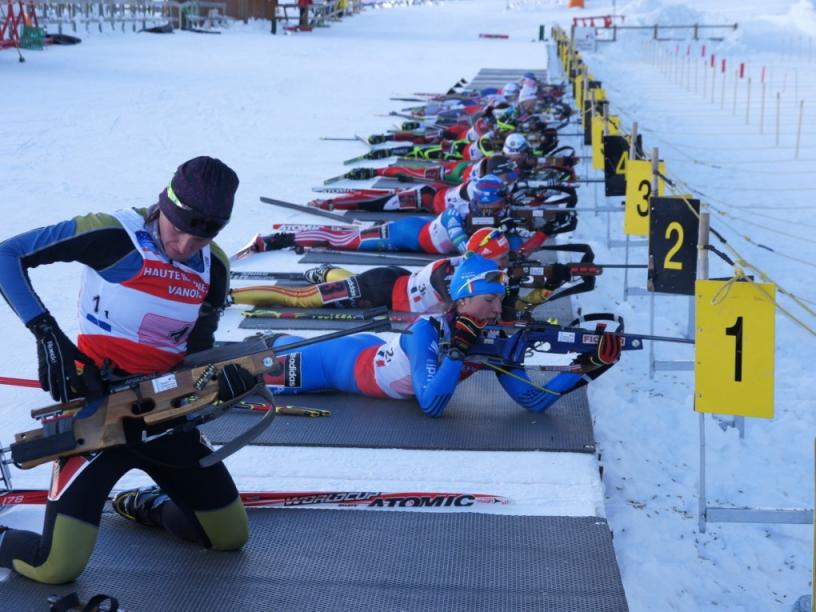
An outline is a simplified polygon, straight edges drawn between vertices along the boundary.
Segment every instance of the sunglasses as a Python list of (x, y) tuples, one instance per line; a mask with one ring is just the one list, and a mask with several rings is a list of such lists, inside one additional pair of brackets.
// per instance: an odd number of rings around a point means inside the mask
[(472, 283), (482, 280), (492, 283), (498, 283), (504, 285), (507, 283), (507, 276), (506, 272), (499, 270), (490, 270), (476, 275), (470, 278), (459, 287), (459, 291), (466, 288), (470, 287)]
[(226, 225), (229, 221), (229, 219), (202, 216), (202, 215), (190, 207), (181, 202), (169, 184), (166, 193), (169, 199), (173, 203), (176, 217), (180, 230), (201, 237), (212, 237), (219, 233)]

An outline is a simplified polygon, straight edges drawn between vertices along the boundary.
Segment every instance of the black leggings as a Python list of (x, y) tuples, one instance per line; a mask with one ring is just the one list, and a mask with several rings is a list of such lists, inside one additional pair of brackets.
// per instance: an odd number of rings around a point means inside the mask
[(318, 285), (325, 305), (329, 307), (342, 308), (368, 308), (384, 306), (392, 308), (392, 298), (394, 285), (400, 277), (410, 275), (409, 271), (403, 268), (395, 266), (385, 266), (371, 269), (339, 281)]
[(69, 582), (81, 573), (93, 548), (103, 508), (109, 493), (118, 480), (129, 470), (140, 469), (147, 473), (171, 499), (162, 507), (159, 522), (178, 537), (200, 543), (204, 546), (224, 550), (240, 548), (247, 539), (246, 515), (233, 480), (222, 462), (208, 468), (201, 468), (196, 461), (212, 452), (197, 429), (183, 433), (164, 436), (147, 443), (110, 448), (95, 454), (62, 458), (52, 480), (52, 496), (55, 487), (62, 487), (61, 495), (47, 504), (42, 536), (33, 532), (10, 529), (0, 536), (0, 566), (12, 568), (34, 580), (50, 583)]

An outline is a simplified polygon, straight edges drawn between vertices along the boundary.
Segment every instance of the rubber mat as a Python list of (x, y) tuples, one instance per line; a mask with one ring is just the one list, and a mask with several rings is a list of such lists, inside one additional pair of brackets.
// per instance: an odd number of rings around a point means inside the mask
[(628, 608), (606, 520), (594, 517), (545, 517), (458, 513), (296, 509), (249, 510), (251, 539), (241, 552), (210, 552), (174, 539), (163, 530), (141, 527), (110, 514), (104, 516), (96, 548), (87, 569), (73, 585), (41, 585), (15, 575), (0, 584), (0, 597), (4, 611), (47, 611), (47, 596), (77, 591), (84, 600), (99, 592), (114, 595), (128, 612), (193, 612), (259, 610), (313, 611), (318, 610), (440, 610), (453, 611), (520, 610), (559, 612), (624, 612)]
[[(480, 372), (459, 385), (442, 418), (432, 418), (425, 416), (415, 401), (371, 398), (348, 394), (331, 393), (278, 396), (282, 402), (298, 406), (329, 409), (332, 416), (319, 418), (281, 417), (253, 441), (253, 445), (280, 445), (417, 449), (594, 452), (595, 443), (585, 389), (580, 389), (560, 399), (542, 414), (533, 414), (518, 405), (505, 393), (492, 372)], [(259, 413), (233, 411), (201, 427), (213, 443), (222, 444), (230, 441), (257, 421)], [(550, 373), (531, 373), (531, 377), (538, 382), (546, 381)]]
[(467, 85), (468, 88), (477, 89), (493, 87), (500, 88), (504, 86), (507, 82), (514, 81), (518, 82), (528, 72), (533, 72), (538, 80), (543, 83), (547, 82), (547, 73), (546, 69), (499, 69), (483, 68), (479, 72)]

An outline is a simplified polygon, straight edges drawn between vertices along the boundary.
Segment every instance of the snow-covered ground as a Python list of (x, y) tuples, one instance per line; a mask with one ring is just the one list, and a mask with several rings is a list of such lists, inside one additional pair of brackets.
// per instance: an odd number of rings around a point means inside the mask
[[(241, 181), (234, 219), (218, 241), (230, 253), (273, 222), (313, 220), (271, 208), (258, 201), (259, 194), (300, 202), (311, 198), (311, 187), (343, 171), (340, 161), (363, 152), (359, 142), (320, 142), (319, 137), (375, 133), (392, 127), (393, 120), (380, 115), (404, 105), (387, 99), (420, 91), (443, 91), (461, 77), (472, 78), (480, 68), (545, 68), (549, 47), (537, 41), (539, 24), (568, 26), (572, 16), (610, 14), (613, 3), (588, 1), (584, 12), (543, 0), (453, 0), (443, 3), (373, 10), (309, 34), (272, 37), (266, 23), (235, 24), (221, 36), (89, 33), (80, 45), (27, 53), (27, 63), (19, 64), (13, 51), (0, 52), (3, 100), (0, 110), (0, 180), (4, 223), (1, 238), (78, 213), (152, 204), (178, 164), (200, 153), (219, 157), (236, 169)], [(697, 529), (698, 419), (692, 408), (692, 373), (659, 373), (650, 381), (645, 353), (631, 355), (589, 388), (604, 471), (602, 489), (593, 459), (542, 453), (467, 453), (326, 449), (245, 449), (228, 461), (241, 489), (456, 489), (507, 495), (515, 502), (500, 511), (534, 514), (607, 515), (632, 610), (786, 610), (811, 587), (812, 527), (712, 523), (703, 535)], [(810, 210), (816, 167), (816, 127), (813, 117), (816, 17), (812, 2), (802, 0), (636, 1), (615, 6), (629, 24), (740, 23), (721, 43), (673, 41), (657, 45), (634, 32), (621, 32), (619, 42), (583, 54), (627, 128), (636, 119), (647, 149), (659, 147), (671, 177), (700, 192), (716, 209), (711, 222), (743, 256), (812, 309), (816, 297), (809, 282), (815, 258)], [(814, 414), (808, 365), (816, 358), (812, 333), (779, 314), (776, 331), (776, 418), (747, 423), (745, 440), (707, 420), (709, 504), (726, 506), (812, 507)], [(67, 263), (33, 271), (35, 286), (69, 335), (76, 333), (75, 302), (80, 274)], [(607, 269), (594, 292), (574, 300), (588, 311), (613, 309), (624, 316), (630, 331), (647, 331), (648, 298), (622, 299), (622, 274)], [(37, 369), (32, 338), (8, 309), (0, 309), (5, 345), (0, 355), (0, 375), (32, 378)], [(40, 391), (0, 387), (0, 443), (32, 425), (27, 412), (50, 399)], [(606, 217), (583, 215), (572, 240), (591, 242), (599, 262), (621, 262), (624, 253), (606, 247)], [(699, 57), (702, 43), (729, 67), (724, 101), (717, 79), (714, 102), (702, 87), (703, 62), (687, 63), (685, 57)], [(686, 299), (658, 297), (657, 333), (676, 336), (686, 330)], [(746, 124), (747, 85), (742, 80), (733, 112), (733, 70), (744, 61), (753, 82), (752, 105)], [(248, 261), (243, 267), (295, 269), (293, 255), (274, 254)], [(41, 488), (47, 485), (48, 468), (14, 473), (16, 486)], [(1, 515), (4, 523), (37, 527), (37, 512), (21, 508)], [(656, 347), (660, 359), (691, 359), (690, 350), (667, 344)], [(781, 295), (778, 302), (812, 329), (815, 317)], [(224, 318), (219, 338), (240, 339), (235, 312)], [(580, 189), (580, 204), (604, 203), (603, 192), (591, 186)], [(806, 101), (799, 161), (794, 152), (798, 107)], [(766, 67), (766, 112), (760, 135), (761, 67)], [(781, 99), (780, 146), (775, 146), (775, 93)], [(274, 468), (280, 455), (297, 459), (298, 470)], [(711, 276), (727, 276), (731, 270), (713, 258)], [(510, 34), (509, 40), (477, 39), (481, 32)], [(774, 252), (745, 243), (742, 236), (772, 248)], [(119, 487), (143, 481), (132, 474)], [(622, 237), (618, 220), (612, 237)]]

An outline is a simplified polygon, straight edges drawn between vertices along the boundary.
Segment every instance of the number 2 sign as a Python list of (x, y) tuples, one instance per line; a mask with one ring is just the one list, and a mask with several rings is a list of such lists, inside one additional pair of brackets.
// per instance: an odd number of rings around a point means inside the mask
[(682, 196), (676, 197), (654, 197), (650, 199), (649, 238), (649, 255), (654, 267), (650, 272), (651, 290), (659, 292), (686, 295), (693, 295), (696, 276), (698, 230), (699, 224), (698, 214), (700, 205), (698, 200)]
[(726, 281), (700, 280), (695, 284), (696, 306), (695, 397), (695, 410), (699, 412), (768, 418), (773, 418), (774, 402), (774, 335), (775, 285), (747, 282), (733, 282), (726, 286)]

